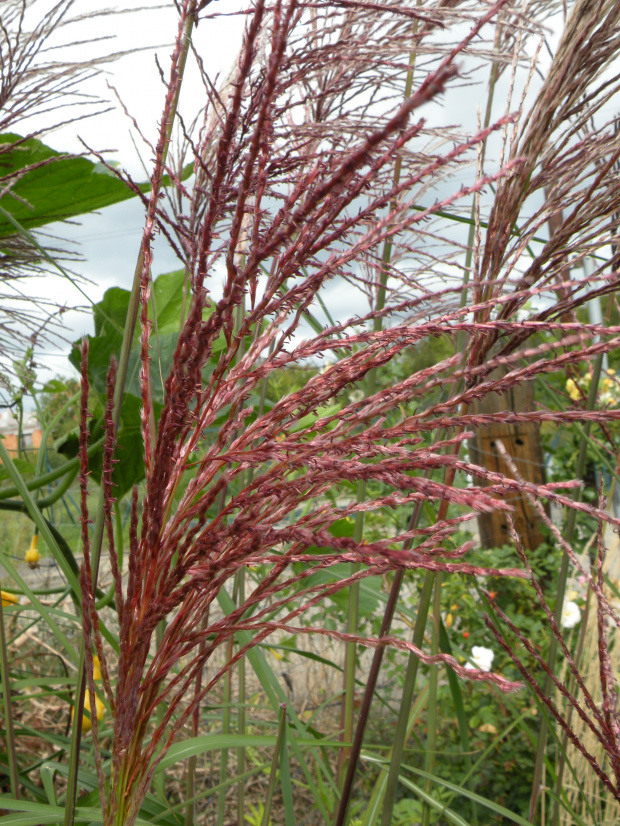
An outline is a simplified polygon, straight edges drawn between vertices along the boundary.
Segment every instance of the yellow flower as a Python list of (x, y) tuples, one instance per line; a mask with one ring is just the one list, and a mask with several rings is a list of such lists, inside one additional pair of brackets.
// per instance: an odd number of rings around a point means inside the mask
[(99, 659), (96, 654), (93, 658), (93, 679), (96, 681), (102, 679), (100, 668), (100, 663)]
[(32, 538), (30, 548), (26, 551), (25, 558), (26, 562), (30, 568), (35, 569), (39, 567), (40, 555), (37, 548), (38, 540), (38, 534), (35, 534)]
[(6, 592), (3, 590), (1, 591), (2, 607), (7, 607), (18, 603), (18, 599), (16, 595), (12, 593)]
[(581, 399), (581, 394), (574, 380), (569, 378), (566, 383), (566, 389), (568, 392), (570, 397), (573, 401), (577, 401)]
[(606, 370), (607, 375), (612, 376), (616, 374), (616, 373), (615, 369), (610, 368)]
[[(84, 709), (88, 714), (84, 713), (82, 720), (82, 729), (83, 733), (88, 733), (92, 727), (91, 715), (90, 714), (91, 708), (89, 691), (87, 689), (84, 701)], [(99, 722), (102, 722), (105, 712), (105, 706), (102, 700), (96, 695), (95, 700), (96, 715)], [(72, 720), (73, 718), (73, 709), (72, 711)]]
[(452, 613), (448, 613), (446, 616), (445, 622), (445, 626), (446, 628), (450, 628), (452, 626), (453, 622), (453, 617)]

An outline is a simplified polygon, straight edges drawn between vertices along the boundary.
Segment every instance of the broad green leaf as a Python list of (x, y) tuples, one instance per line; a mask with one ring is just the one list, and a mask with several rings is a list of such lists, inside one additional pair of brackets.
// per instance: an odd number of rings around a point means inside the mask
[(49, 393), (53, 394), (60, 393), (67, 391), (68, 387), (67, 383), (59, 379), (55, 378), (46, 382), (46, 383), (43, 387), (41, 392), (45, 393)]
[[(144, 478), (143, 444), (141, 431), (140, 340), (136, 334), (129, 357), (127, 377), (113, 473), (113, 481), (118, 496), (122, 496)], [(164, 383), (171, 368), (179, 334), (184, 272), (180, 270), (156, 277), (152, 292), (156, 309), (158, 335), (150, 337), (153, 354), (151, 372), (152, 396), (156, 416), (164, 401)], [(93, 307), (95, 334), (89, 338), (88, 374), (92, 389), (98, 396), (103, 409), (107, 391), (107, 377), (112, 357), (119, 358), (122, 341), (122, 333), (129, 306), (130, 292), (121, 288), (114, 287), (106, 291), (101, 301)], [(78, 448), (77, 433), (64, 436), (64, 443), (56, 446), (70, 457)], [(100, 481), (102, 456), (100, 452), (92, 457), (90, 468), (95, 479)], [(70, 355), (70, 361), (78, 370), (80, 366), (80, 352), (77, 342)], [(103, 433), (95, 432), (92, 438), (99, 438)]]
[(180, 328), (180, 321), (183, 302), (183, 291), (185, 276), (184, 269), (160, 275), (156, 278), (153, 285), (152, 296), (155, 302), (158, 329), (159, 335), (171, 333), (178, 333)]
[[(27, 476), (31, 476), (35, 474), (36, 468), (28, 461), (18, 458), (14, 458), (13, 461), (15, 467), (23, 477)], [(0, 466), (0, 482), (4, 481), (11, 478), (11, 476), (5, 468)]]
[[(331, 405), (318, 407), (314, 412), (310, 413), (303, 417), (287, 430), (293, 433), (303, 431), (312, 428), (320, 418), (329, 418), (334, 416), (341, 410), (342, 406), (339, 402)], [(329, 429), (333, 429), (338, 422), (333, 421), (328, 425)]]
[[(124, 397), (121, 415), (121, 423), (118, 433), (115, 457), (118, 461), (114, 464), (112, 476), (116, 496), (121, 497), (144, 478), (145, 471), (144, 462), (143, 443), (141, 431), (141, 401), (131, 393), (127, 393)], [(102, 453), (96, 453), (88, 464), (94, 478), (100, 483), (102, 466)]]
[[(102, 164), (78, 157), (66, 157), (34, 138), (24, 140), (17, 134), (0, 134), (0, 145), (19, 144), (0, 155), (0, 175), (4, 177), (14, 172), (36, 164), (44, 164), (29, 171), (13, 185), (10, 192), (0, 199), (0, 205), (28, 230), (33, 228), (95, 210), (134, 197), (134, 193)], [(15, 227), (5, 218), (0, 216), (0, 236), (4, 237), (15, 234)]]

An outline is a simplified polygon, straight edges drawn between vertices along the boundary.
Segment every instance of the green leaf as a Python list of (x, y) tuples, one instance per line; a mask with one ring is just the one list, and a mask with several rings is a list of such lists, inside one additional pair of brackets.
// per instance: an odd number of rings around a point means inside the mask
[[(193, 737), (173, 744), (162, 759), (155, 770), (155, 775), (190, 757), (212, 751), (217, 751), (225, 749), (275, 747), (277, 739), (275, 735), (246, 735), (230, 734), (216, 734)], [(311, 737), (296, 738), (296, 742), (299, 747), (312, 747), (316, 746), (331, 747), (341, 747), (341, 741), (316, 739)]]
[(53, 763), (47, 763), (41, 767), (40, 772), (41, 780), (49, 802), (50, 806), (57, 806), (56, 794), (54, 784), (54, 776), (56, 768)]
[[(281, 704), (287, 702), (287, 698), (278, 680), (268, 664), (262, 652), (256, 648), (249, 648), (247, 658), (260, 682), (264, 692), (273, 709), (278, 710)], [(331, 818), (318, 791), (313, 772), (308, 765), (302, 754), (298, 737), (291, 737), (290, 745), (294, 755), (298, 762), (311, 792), (324, 819), (328, 822)], [(314, 751), (318, 778), (324, 777), (336, 791), (333, 776), (319, 753)], [(228, 593), (223, 589), (216, 595), (220, 606), (225, 613), (230, 613), (235, 607), (234, 603)], [(289, 720), (298, 733), (303, 736), (307, 730), (293, 709), (289, 709)], [(237, 635), (241, 645), (248, 645), (252, 639), (249, 633), (242, 631)], [(316, 741), (316, 745), (321, 745), (321, 741)]]
[(41, 392), (53, 394), (60, 393), (67, 391), (68, 387), (67, 383), (59, 379), (55, 378), (48, 381), (43, 387)]
[(295, 814), (291, 778), (289, 759), (287, 743), (288, 727), (284, 726), (282, 733), (282, 738), (280, 746), (280, 774), (282, 798), (285, 816), (285, 826), (295, 826)]
[[(29, 462), (25, 460), (14, 457), (13, 462), (21, 476), (30, 476), (35, 474), (36, 468)], [(4, 467), (0, 467), (0, 482), (12, 478), (8, 472)]]
[(180, 328), (180, 321), (183, 302), (183, 291), (185, 276), (183, 269), (160, 275), (155, 280), (153, 285), (152, 296), (155, 302), (158, 329), (159, 335), (171, 333), (178, 333)]
[[(144, 478), (143, 444), (141, 431), (140, 340), (136, 333), (129, 357), (128, 372), (115, 457), (116, 461), (113, 472), (113, 483), (116, 487), (116, 495), (122, 496)], [(158, 335), (151, 338), (151, 345), (157, 347), (151, 370), (152, 397), (156, 415), (164, 401), (164, 383), (171, 368), (179, 334), (184, 272), (179, 270), (156, 277), (152, 289), (158, 324)], [(107, 290), (101, 301), (93, 307), (95, 334), (89, 338), (88, 375), (92, 390), (99, 396), (99, 402), (103, 408), (107, 392), (107, 377), (112, 357), (120, 358), (122, 335), (129, 306), (130, 292), (121, 288), (114, 287)], [(78, 448), (77, 434), (65, 435), (63, 444), (56, 445), (57, 449), (67, 455)], [(100, 482), (102, 453), (98, 452), (91, 460), (90, 467), (94, 478)], [(80, 370), (80, 350), (77, 341), (70, 355), (71, 363)], [(102, 433), (93, 433), (93, 438), (98, 438)]]
[[(447, 781), (442, 778), (409, 765), (401, 764), (401, 769), (405, 770), (461, 795), (477, 803), (495, 813), (520, 826), (531, 826), (530, 821), (487, 798), (481, 796), (462, 786)], [(400, 775), (399, 782), (414, 791), (422, 797), (426, 794), (420, 790), (406, 778)], [(442, 804), (431, 798), (426, 800), (429, 805), (441, 810), (445, 816), (449, 816), (449, 810), (445, 809)], [(366, 754), (361, 759), (385, 767), (385, 761), (381, 758), (376, 758)]]
[(329, 533), (333, 536), (339, 538), (344, 537), (351, 538), (354, 536), (355, 524), (354, 520), (350, 517), (346, 517), (336, 521), (329, 527)]
[[(120, 180), (101, 164), (79, 157), (66, 157), (34, 138), (24, 139), (16, 134), (5, 134), (0, 136), (0, 144), (19, 144), (0, 154), (0, 173), (2, 177), (36, 164), (43, 164), (35, 169), (31, 169), (11, 187), (11, 191), (0, 199), (0, 205), (28, 230), (33, 228), (95, 210), (134, 197), (134, 193)], [(15, 227), (5, 218), (0, 216), (0, 236), (5, 237), (15, 233)]]
[(213, 734), (194, 737), (173, 744), (156, 768), (156, 774), (164, 771), (179, 762), (196, 755), (212, 751), (219, 751), (220, 749), (274, 747), (276, 743), (276, 737), (272, 735), (246, 735), (224, 734)]
[[(112, 481), (115, 486), (115, 496), (120, 498), (142, 480), (145, 474), (143, 443), (141, 429), (141, 400), (130, 393), (126, 393), (123, 400), (121, 416), (121, 422), (117, 437), (115, 457), (118, 461), (114, 465), (112, 475)], [(103, 453), (98, 451), (91, 459), (89, 463), (89, 468), (96, 481), (100, 484), (101, 478)]]

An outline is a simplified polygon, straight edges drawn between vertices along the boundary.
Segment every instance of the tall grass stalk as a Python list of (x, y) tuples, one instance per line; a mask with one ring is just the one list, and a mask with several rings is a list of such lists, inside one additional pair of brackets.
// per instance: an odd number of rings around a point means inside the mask
[[(545, 754), (547, 738), (547, 720), (542, 716), (538, 739), (529, 815), (531, 820), (535, 820), (537, 803), (540, 792), (542, 775), (542, 766)], [(568, 554), (563, 555), (558, 580), (555, 619), (560, 626), (565, 597), (570, 560)], [(597, 403), (598, 389), (601, 376), (603, 357), (601, 353), (595, 360), (592, 375), (592, 381), (587, 401), (587, 410), (594, 410)], [(576, 470), (576, 478), (582, 479), (585, 471), (590, 431), (589, 423), (585, 423), (580, 441)], [(568, 511), (564, 533), (567, 543), (572, 544), (574, 538), (576, 525), (576, 512), (572, 509)], [(548, 666), (551, 673), (556, 672), (559, 645), (557, 638), (552, 637), (548, 661)], [(552, 678), (547, 674), (543, 690), (547, 695), (552, 689)], [(564, 761), (561, 757), (558, 762), (558, 786), (562, 778)], [(582, 488), (577, 488), (574, 494), (576, 502), (581, 500)], [(553, 821), (557, 820), (559, 813), (558, 807), (554, 804), (553, 813)]]
[[(147, 307), (141, 300), (141, 293), (144, 288), (145, 272), (148, 283), (155, 214), (162, 185), (187, 57), (190, 47), (196, 9), (196, 0), (186, 0), (180, 7), (178, 36), (171, 61), (170, 77), (156, 151), (155, 165), (151, 180), (152, 186), (142, 239), (135, 269), (114, 388), (113, 423), (114, 432), (118, 431), (127, 376), (131, 348), (140, 309)], [(72, 734), (65, 816), (65, 826), (72, 826), (74, 819), (82, 728), (81, 724), (86, 686), (87, 655), (82, 646), (78, 671), (78, 679), (76, 687), (76, 710)], [(104, 534), (106, 513), (105, 492), (102, 484), (95, 521), (91, 563), (93, 592), (96, 592), (102, 543)], [(95, 707), (93, 696), (91, 708)]]
[(11, 684), (3, 605), (3, 599), (0, 599), (0, 675), (2, 686), (6, 748), (6, 753), (11, 793), (15, 799), (19, 798), (18, 766), (17, 759), (15, 734), (14, 730), (11, 691)]
[[(343, 707), (343, 738), (345, 742), (352, 742), (354, 735), (354, 709), (356, 662), (356, 643), (349, 643), (345, 650), (344, 690)], [(385, 308), (388, 281), (391, 264), (393, 245), (392, 239), (388, 238), (384, 242), (381, 257), (381, 266), (378, 274), (375, 309), (377, 313), (373, 323), (373, 330), (379, 334), (383, 325), (383, 319), (380, 314)], [(349, 634), (358, 634), (359, 606), (359, 583), (356, 582), (349, 590), (347, 630)], [(409, 65), (405, 79), (404, 100), (408, 99), (412, 92), (416, 58), (416, 49), (414, 45), (409, 54)], [(364, 527), (364, 512), (360, 511), (356, 514), (354, 528), (354, 540), (359, 543), (363, 541)], [(341, 784), (347, 779), (343, 776), (343, 766), (357, 763), (357, 755), (352, 755), (348, 749), (343, 749), (340, 758)], [(374, 396), (377, 385), (377, 370), (373, 368), (368, 375), (364, 389), (367, 396)], [(393, 187), (398, 188), (401, 177), (402, 159), (398, 156), (394, 164)], [(357, 500), (361, 504), (366, 498), (366, 482), (363, 480), (358, 483)], [(412, 39), (415, 45), (418, 36), (419, 20), (415, 19), (412, 25)], [(352, 564), (350, 572), (351, 576), (355, 575), (360, 568)], [(393, 202), (390, 206), (392, 212), (396, 211), (397, 204)], [(421, 6), (418, 0), (417, 9)], [(388, 625), (384, 631), (390, 630)]]

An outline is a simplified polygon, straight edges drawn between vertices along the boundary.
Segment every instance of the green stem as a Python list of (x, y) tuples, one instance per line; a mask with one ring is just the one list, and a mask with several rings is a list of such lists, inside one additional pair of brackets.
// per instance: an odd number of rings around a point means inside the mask
[(7, 754), (11, 792), (13, 798), (17, 800), (19, 796), (18, 777), (18, 769), (11, 697), (11, 684), (3, 612), (2, 599), (0, 599), (0, 675), (2, 682), (2, 687)]
[[(29, 491), (35, 491), (55, 481), (68, 473), (75, 472), (74, 475), (78, 471), (80, 462), (79, 457), (76, 457), (68, 461), (61, 466), (43, 475), (28, 482), (22, 481), (22, 486), (19, 487), (15, 486), (0, 490), (0, 501), (19, 495), (24, 488)], [(88, 450), (88, 456), (91, 457), (103, 446), (103, 438), (93, 444)]]
[[(354, 698), (356, 671), (356, 643), (348, 642), (345, 648), (344, 679), (344, 690), (342, 708), (342, 737), (344, 742), (351, 743), (353, 739), (354, 723)], [(383, 245), (381, 270), (379, 280), (375, 310), (380, 313), (385, 306), (393, 246), (391, 237)], [(355, 582), (349, 589), (347, 624), (347, 633), (355, 636), (358, 632), (360, 582)], [(405, 100), (411, 96), (416, 58), (416, 52), (413, 48), (409, 55), (409, 67), (406, 78), (404, 94)], [(358, 511), (355, 516), (354, 539), (357, 543), (362, 543), (364, 530), (364, 511)], [(344, 769), (350, 753), (350, 748), (343, 748), (340, 753), (339, 764), (339, 783), (341, 787), (346, 780)], [(369, 372), (365, 389), (367, 398), (375, 394), (377, 383), (377, 369), (374, 368)], [(402, 169), (402, 156), (396, 158), (393, 177), (393, 184), (396, 189), (400, 181)], [(366, 497), (366, 480), (361, 480), (357, 486), (357, 503), (363, 503)], [(383, 317), (375, 317), (373, 324), (374, 332), (380, 332), (383, 326)], [(360, 563), (351, 563), (349, 575), (354, 576), (360, 569)], [(418, 32), (418, 20), (413, 23), (413, 38)], [(392, 212), (396, 209), (397, 204), (393, 202), (390, 207)]]
[[(437, 728), (438, 724), (437, 709), (438, 665), (431, 665), (429, 675), (429, 688), (427, 726), (428, 733), (427, 738), (425, 760), (425, 772), (432, 774), (434, 766), (437, 741)], [(436, 576), (434, 588), (433, 619), (431, 647), (431, 654), (436, 655), (439, 650), (439, 645), (441, 614), (441, 590), (443, 575), (439, 571)], [(425, 801), (423, 808), (422, 826), (429, 826), (431, 811), (430, 807)], [(430, 796), (432, 790), (432, 783), (427, 781), (427, 792)]]
[[(238, 693), (238, 733), (243, 736), (246, 732), (246, 662), (245, 658), (240, 658), (237, 668), (239, 688)], [(245, 826), (245, 780), (240, 778), (237, 788), (237, 800), (238, 826)], [(238, 583), (238, 601), (241, 606), (245, 601), (245, 568), (241, 568), (237, 573)], [(244, 747), (240, 747), (237, 751), (237, 774), (242, 776), (245, 771), (246, 756)]]
[[(114, 393), (114, 408), (113, 413), (114, 431), (118, 433), (122, 404), (127, 377), (130, 353), (140, 307), (142, 270), (144, 266), (144, 249), (141, 243), (135, 270), (124, 329)], [(176, 68), (177, 80), (172, 100), (165, 114), (165, 128), (164, 139), (161, 151), (160, 176), (153, 175), (151, 201), (158, 198), (162, 183), (162, 178), (169, 149), (173, 126), (176, 116), (179, 97), (193, 30), (196, 0), (191, 0), (188, 4), (183, 35)], [(72, 735), (66, 801), (64, 826), (73, 826), (77, 793), (77, 782), (81, 736), (81, 723), (86, 683), (84, 670), (85, 650), (82, 642), (76, 690), (76, 707)], [(103, 485), (100, 490), (92, 544), (91, 561), (93, 580), (93, 590), (96, 590), (105, 519)], [(121, 784), (119, 793), (124, 801), (124, 790)]]
[[(230, 734), (231, 712), (231, 668), (226, 673), (224, 688), (223, 705), (222, 735), (226, 736)], [(227, 788), (223, 786), (218, 795), (217, 826), (224, 826), (226, 807), (226, 794)], [(226, 780), (228, 769), (228, 748), (222, 748), (220, 755), (220, 772), (219, 781), (221, 785)], [(227, 649), (227, 660), (229, 661), (232, 657), (232, 640), (230, 640)]]
[(72, 590), (76, 600), (80, 603), (81, 597), (80, 588), (75, 568), (69, 561), (73, 557), (67, 546), (63, 551), (59, 546), (59, 539), (63, 539), (43, 517), (35, 501), (32, 497), (7, 450), (2, 439), (0, 439), (0, 460), (10, 476), (23, 500), (26, 510), (38, 528), (40, 535), (46, 543), (48, 547), (65, 576)]
[[(153, 779), (153, 786), (156, 792), (162, 800), (165, 800), (165, 773), (161, 772), (156, 774)], [(162, 621), (157, 624), (155, 631), (156, 649), (158, 652), (161, 647), (166, 626), (165, 621)], [(165, 712), (165, 705), (162, 703), (158, 703), (155, 714), (157, 728), (163, 720)]]
[(268, 826), (271, 812), (277, 774), (277, 770), (286, 723), (286, 707), (283, 703), (280, 707), (280, 715), (278, 731), (271, 768), (266, 797), (261, 826)]
[[(386, 787), (382, 822), (382, 826), (391, 826), (393, 809), (396, 797), (396, 791), (402, 758), (406, 741), (408, 718), (412, 703), (419, 664), (419, 658), (411, 652), (409, 655), (395, 735)], [(429, 570), (425, 576), (417, 612), (412, 641), (415, 646), (420, 648), (423, 643), (426, 623), (436, 576), (435, 572)]]
[[(69, 473), (68, 473), (62, 483), (55, 488), (53, 492), (46, 497), (35, 500), (39, 509), (47, 508), (52, 505), (64, 495), (73, 482), (77, 474), (77, 466)], [(15, 511), (20, 511), (25, 512), (27, 509), (23, 501), (9, 500), (0, 500), (0, 510)]]
[[(541, 720), (534, 770), (529, 812), (529, 819), (534, 823), (539, 796), (547, 741), (547, 722), (544, 715)], [(564, 552), (558, 578), (555, 617), (557, 624), (561, 628), (561, 619), (569, 566), (569, 556)], [(587, 411), (592, 411), (596, 404), (603, 359), (603, 354), (599, 354), (595, 360), (586, 408)], [(586, 422), (583, 427), (583, 433), (580, 443), (577, 461), (576, 478), (583, 479), (586, 466), (588, 443), (591, 426), (591, 422)], [(570, 507), (563, 535), (566, 542), (571, 545), (575, 532), (577, 511)], [(555, 674), (559, 643), (554, 634), (551, 639), (547, 664), (551, 672)], [(552, 687), (551, 677), (547, 675), (543, 689), (544, 695), (548, 696)], [(572, 499), (577, 503), (581, 501), (582, 488), (575, 488)]]

